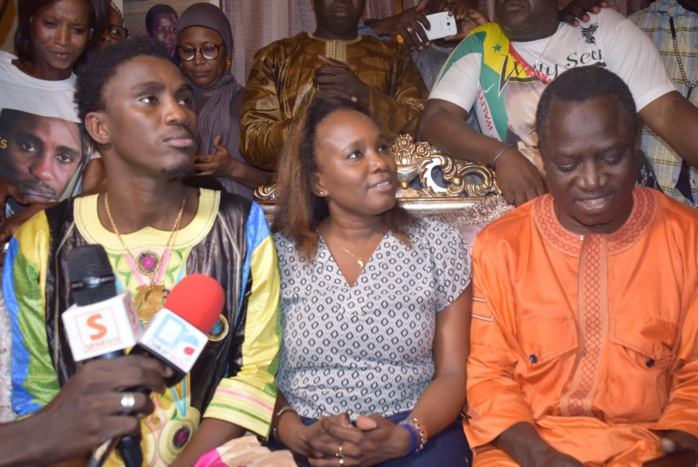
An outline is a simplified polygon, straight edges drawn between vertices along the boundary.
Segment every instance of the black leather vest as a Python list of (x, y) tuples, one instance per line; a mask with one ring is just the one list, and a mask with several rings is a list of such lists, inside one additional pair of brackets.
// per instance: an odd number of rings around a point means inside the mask
[[(223, 377), (235, 375), (242, 365), (241, 355), (246, 317), (246, 303), (251, 287), (252, 278), (248, 276), (247, 283), (242, 284), (244, 262), (247, 254), (246, 223), (252, 202), (234, 194), (222, 193), (217, 218), (207, 236), (192, 249), (186, 261), (187, 272), (204, 274), (218, 280), (226, 292), (226, 303), (222, 314), (229, 325), (228, 334), (220, 340), (210, 340), (191, 372), (191, 406), (203, 413), (212, 398), (218, 383)], [(76, 371), (77, 367), (68, 344), (60, 316), (71, 304), (69, 290), (68, 259), (73, 249), (87, 244), (75, 225), (73, 200), (68, 200), (55, 207), (46, 210), (50, 230), (49, 261), (46, 284), (46, 329), (52, 361), (61, 385)]]

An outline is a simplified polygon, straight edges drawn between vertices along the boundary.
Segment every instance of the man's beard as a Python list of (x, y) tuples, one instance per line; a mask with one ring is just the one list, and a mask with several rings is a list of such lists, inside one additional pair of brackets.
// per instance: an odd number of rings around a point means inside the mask
[(182, 180), (186, 178), (191, 177), (195, 175), (195, 166), (192, 160), (191, 162), (185, 162), (177, 166), (165, 169), (162, 172), (169, 181), (173, 181)]

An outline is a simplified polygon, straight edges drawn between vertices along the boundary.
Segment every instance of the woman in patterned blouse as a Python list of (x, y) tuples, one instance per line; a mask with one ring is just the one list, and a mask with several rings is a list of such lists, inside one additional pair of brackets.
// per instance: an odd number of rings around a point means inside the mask
[(431, 221), (414, 219), (396, 203), (397, 176), (389, 142), (365, 110), (344, 96), (315, 97), (286, 146), (279, 170), (279, 204), (273, 228), (280, 260), (283, 340), (278, 375), (280, 393), (274, 414), (275, 439), (293, 451), (313, 459), (313, 465), (464, 465), (470, 453), (458, 418), (465, 401), (466, 362), (469, 348), (470, 290), (470, 257), (465, 243), (454, 228)]

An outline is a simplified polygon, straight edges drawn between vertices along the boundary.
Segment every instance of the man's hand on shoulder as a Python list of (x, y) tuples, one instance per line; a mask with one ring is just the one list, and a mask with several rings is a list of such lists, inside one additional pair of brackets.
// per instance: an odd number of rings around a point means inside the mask
[(0, 244), (7, 242), (17, 229), (34, 215), (39, 212), (45, 209), (53, 206), (57, 204), (57, 202), (46, 202), (44, 203), (35, 203), (30, 205), (21, 211), (4, 220), (0, 225)]
[(565, 22), (573, 26), (579, 26), (581, 20), (584, 22), (589, 21), (588, 13), (598, 14), (602, 8), (610, 8), (618, 11), (618, 5), (610, 5), (604, 0), (571, 0), (563, 7), (565, 0), (561, 0), (558, 4), (560, 7), (560, 21)]
[(8, 198), (11, 198), (21, 205), (28, 205), (29, 201), (20, 191), (18, 186), (14, 183), (4, 178), (0, 177), (0, 206), (3, 206), (0, 210), (0, 224), (5, 220), (5, 211), (4, 207)]
[(496, 172), (496, 177), (502, 191), (503, 196), (508, 203), (513, 205), (518, 206), (546, 192), (542, 178), (538, 170), (525, 156), (514, 147), (510, 147), (498, 157), (494, 167)]

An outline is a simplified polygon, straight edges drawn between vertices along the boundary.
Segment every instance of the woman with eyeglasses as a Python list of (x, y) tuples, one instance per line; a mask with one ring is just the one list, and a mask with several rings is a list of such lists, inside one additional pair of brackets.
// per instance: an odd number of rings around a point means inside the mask
[(196, 3), (187, 8), (181, 16), (178, 24), (177, 51), (183, 73), (195, 91), (195, 99), (199, 117), (199, 150), (196, 159), (196, 175), (215, 175), (227, 191), (251, 198), (256, 187), (269, 182), (269, 174), (244, 162), (238, 149), (239, 118), (244, 88), (238, 84), (230, 72), (233, 49), (232, 32), (227, 18), (220, 9), (209, 3)]
[[(0, 229), (0, 243), (4, 243), (22, 222), (52, 202), (63, 200), (80, 191), (82, 172), (91, 155), (90, 146), (78, 131), (79, 120), (73, 101), (75, 77), (73, 70), (85, 51), (99, 41), (106, 26), (108, 15), (108, 0), (23, 0), (18, 2), (18, 26), (14, 37), (15, 55), (0, 50), (0, 111), (22, 120), (23, 125), (4, 117), (0, 135), (0, 221), (9, 216)], [(24, 210), (24, 205), (32, 203), (31, 207)], [(77, 157), (66, 155), (76, 153)]]
[(101, 50), (106, 46), (126, 39), (129, 35), (128, 29), (124, 27), (124, 21), (122, 13), (112, 1), (109, 8), (109, 20), (107, 26), (97, 47)]

